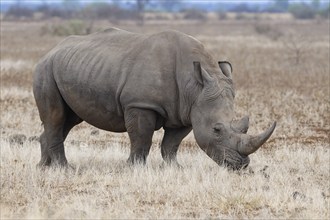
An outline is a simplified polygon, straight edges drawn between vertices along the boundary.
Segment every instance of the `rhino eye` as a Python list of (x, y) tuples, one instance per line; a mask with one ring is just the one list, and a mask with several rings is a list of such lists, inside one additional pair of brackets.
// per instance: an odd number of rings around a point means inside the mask
[(221, 123), (217, 123), (213, 126), (213, 130), (215, 133), (219, 133), (224, 129), (224, 125)]

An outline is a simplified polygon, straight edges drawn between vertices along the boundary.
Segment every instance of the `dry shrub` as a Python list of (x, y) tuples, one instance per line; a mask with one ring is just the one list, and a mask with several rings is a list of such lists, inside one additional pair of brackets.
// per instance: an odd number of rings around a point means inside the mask
[(298, 65), (301, 64), (302, 61), (304, 61), (305, 56), (308, 52), (309, 49), (312, 42), (311, 42), (301, 35), (295, 34), (291, 32), (292, 33), (287, 33), (281, 40), (283, 43), (285, 48), (286, 48), (291, 60), (294, 65)]
[(206, 16), (205, 12), (202, 11), (197, 9), (188, 9), (184, 11), (184, 13), (183, 18), (189, 20), (199, 20), (203, 21), (207, 20), (207, 16)]
[(71, 20), (63, 22), (57, 24), (45, 25), (41, 28), (41, 35), (51, 35), (60, 36), (79, 35), (84, 35), (91, 31), (90, 28), (87, 23), (82, 20), (81, 20), (73, 19), (75, 20)]
[(263, 35), (271, 39), (276, 41), (277, 40), (281, 37), (283, 36), (283, 32), (278, 28), (275, 27), (268, 23), (264, 23), (259, 22), (255, 23), (254, 28), (257, 34)]
[(227, 13), (221, 10), (220, 9), (217, 13), (218, 19), (221, 20), (226, 20), (228, 18)]
[(247, 19), (247, 16), (243, 13), (236, 13), (235, 15), (235, 19), (238, 20), (243, 20)]

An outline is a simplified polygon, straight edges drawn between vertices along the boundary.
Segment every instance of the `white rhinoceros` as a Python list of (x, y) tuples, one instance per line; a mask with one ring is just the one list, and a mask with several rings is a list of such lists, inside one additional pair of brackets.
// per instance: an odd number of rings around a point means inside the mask
[(166, 31), (151, 35), (134, 33), (112, 28), (104, 31), (85, 36), (70, 36), (61, 42), (39, 61), (36, 67), (34, 78), (33, 91), (44, 130), (40, 140), (41, 144), (41, 157), (40, 166), (55, 165), (66, 166), (67, 162), (63, 143), (69, 132), (74, 126), (84, 121), (98, 128), (114, 132), (128, 132), (131, 144), (131, 149), (128, 161), (132, 163), (144, 162), (149, 152), (154, 131), (161, 128), (165, 130), (161, 146), (161, 152), (165, 161), (169, 163), (177, 163), (176, 156), (179, 145), (184, 137), (193, 129), (196, 140), (201, 149), (218, 164), (237, 169), (245, 167), (249, 164), (249, 155), (257, 150), (271, 135), (275, 127), (275, 123), (262, 134), (255, 136), (246, 135), (249, 124), (248, 116), (238, 121), (233, 121), (234, 116), (233, 103), (235, 95), (231, 76), (233, 67), (227, 62), (216, 62), (199, 41), (188, 35), (175, 31)]

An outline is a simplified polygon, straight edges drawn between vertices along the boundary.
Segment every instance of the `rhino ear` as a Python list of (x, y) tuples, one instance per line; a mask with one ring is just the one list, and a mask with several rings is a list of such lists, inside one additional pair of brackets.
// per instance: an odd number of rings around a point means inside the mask
[(197, 80), (200, 84), (204, 86), (212, 82), (213, 82), (213, 78), (203, 69), (202, 70), (200, 62), (196, 61), (193, 62), (194, 68), (194, 72)]
[(232, 79), (232, 65), (227, 61), (219, 61), (218, 64), (224, 75), (229, 78)]

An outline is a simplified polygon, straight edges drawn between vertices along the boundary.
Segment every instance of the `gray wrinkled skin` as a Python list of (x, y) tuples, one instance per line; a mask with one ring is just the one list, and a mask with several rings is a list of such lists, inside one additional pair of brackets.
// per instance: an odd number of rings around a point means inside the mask
[(199, 145), (216, 163), (235, 169), (239, 169), (248, 165), (249, 161), (248, 154), (253, 153), (267, 140), (275, 128), (275, 124), (263, 134), (253, 137), (246, 134), (249, 121), (247, 116), (238, 121), (233, 121), (234, 116), (233, 103), (235, 94), (231, 77), (231, 65), (227, 62), (216, 62), (206, 51), (201, 43), (192, 37), (176, 31), (167, 31), (150, 35), (137, 34), (117, 29), (109, 29), (104, 31), (86, 36), (72, 36), (65, 39), (39, 61), (35, 70), (33, 90), (40, 117), (44, 127), (44, 131), (40, 137), (41, 147), (41, 155), (40, 166), (56, 165), (66, 166), (67, 162), (63, 143), (70, 130), (76, 125), (84, 121), (98, 128), (114, 132), (128, 132), (131, 144), (131, 151), (128, 161), (131, 163), (144, 162), (149, 152), (154, 131), (162, 127), (165, 131), (161, 146), (161, 152), (165, 162), (177, 164), (176, 156), (179, 145), (184, 137), (193, 129), (196, 140)]

